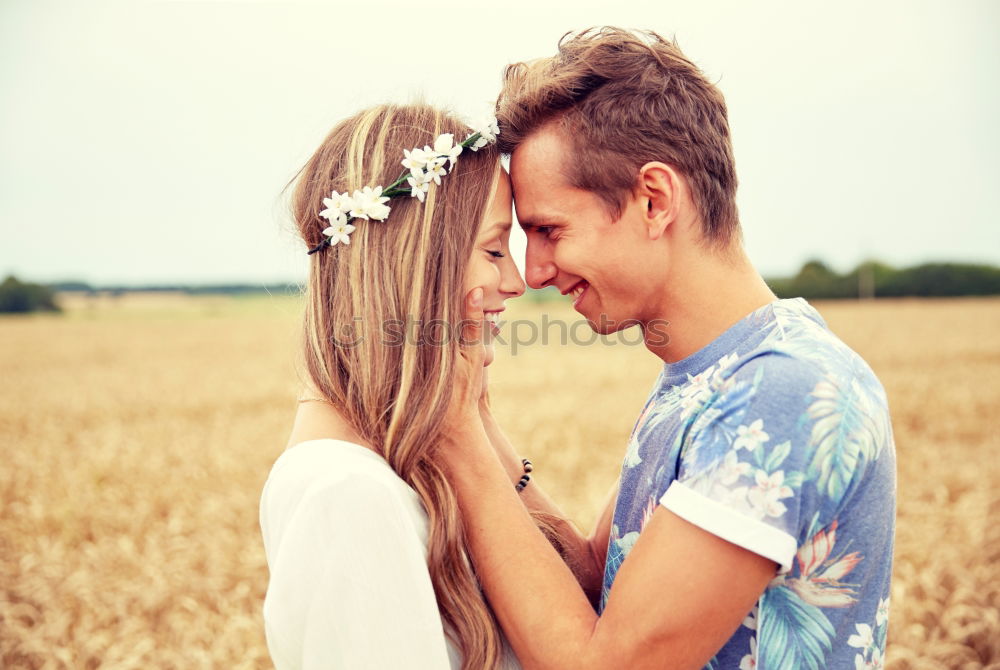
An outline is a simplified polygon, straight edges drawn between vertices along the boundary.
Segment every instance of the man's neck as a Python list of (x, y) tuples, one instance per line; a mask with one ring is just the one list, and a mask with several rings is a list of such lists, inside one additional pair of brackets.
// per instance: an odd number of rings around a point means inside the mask
[(699, 254), (683, 267), (677, 267), (665, 284), (657, 310), (660, 323), (667, 322), (665, 330), (668, 337), (662, 337), (664, 328), (660, 327), (658, 335), (648, 324), (644, 329), (647, 348), (666, 363), (675, 363), (702, 349), (743, 318), (757, 309), (774, 301), (776, 297), (740, 249), (736, 259), (729, 259), (708, 255)]

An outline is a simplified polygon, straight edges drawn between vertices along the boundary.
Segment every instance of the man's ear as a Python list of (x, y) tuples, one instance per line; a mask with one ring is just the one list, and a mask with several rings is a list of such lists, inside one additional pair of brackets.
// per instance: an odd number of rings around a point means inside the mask
[(659, 162), (648, 162), (640, 168), (637, 183), (637, 194), (645, 208), (643, 219), (649, 239), (656, 240), (665, 234), (669, 226), (677, 220), (679, 211), (682, 186), (681, 176), (672, 166)]

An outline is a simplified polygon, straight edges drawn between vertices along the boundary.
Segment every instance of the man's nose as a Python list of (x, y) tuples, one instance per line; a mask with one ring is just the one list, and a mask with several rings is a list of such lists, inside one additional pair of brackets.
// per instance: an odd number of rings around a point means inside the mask
[(525, 278), (529, 286), (534, 289), (540, 289), (550, 285), (556, 276), (557, 271), (550, 254), (543, 243), (535, 242), (529, 238), (526, 249), (525, 268)]

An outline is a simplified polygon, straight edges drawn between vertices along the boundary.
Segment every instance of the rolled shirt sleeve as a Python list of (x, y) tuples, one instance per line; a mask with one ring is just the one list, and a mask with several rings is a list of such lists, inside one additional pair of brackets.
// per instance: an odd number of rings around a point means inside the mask
[(658, 501), (680, 517), (730, 542), (775, 561), (781, 573), (790, 571), (805, 528), (820, 508), (821, 500), (806, 474), (815, 466), (814, 416), (818, 390), (824, 382), (821, 370), (807, 363), (770, 350), (740, 362), (691, 423), (676, 478)]

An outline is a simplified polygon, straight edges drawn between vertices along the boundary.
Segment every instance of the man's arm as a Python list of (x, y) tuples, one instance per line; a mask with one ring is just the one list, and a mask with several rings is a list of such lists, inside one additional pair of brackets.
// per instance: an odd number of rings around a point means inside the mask
[[(552, 530), (561, 549), (562, 558), (570, 568), (591, 604), (596, 609), (602, 588), (605, 562), (615, 504), (617, 499), (618, 487), (617, 481), (610, 491), (600, 514), (590, 534), (585, 537), (574, 523), (570, 521), (534, 479), (520, 494), (521, 502), (528, 511), (538, 514)], [(523, 472), (521, 458), (492, 415), (487, 403), (480, 402), (480, 413), (487, 437), (510, 480), (515, 482)]]
[(488, 599), (524, 668), (701, 668), (735, 631), (776, 573), (775, 562), (727, 542), (685, 521), (662, 506), (657, 509), (617, 575), (604, 614), (598, 617), (576, 579), (533, 523), (499, 463), (483, 429), (473, 429), (452, 435), (450, 450), (455, 456), (446, 459), (459, 497), (471, 553)]

